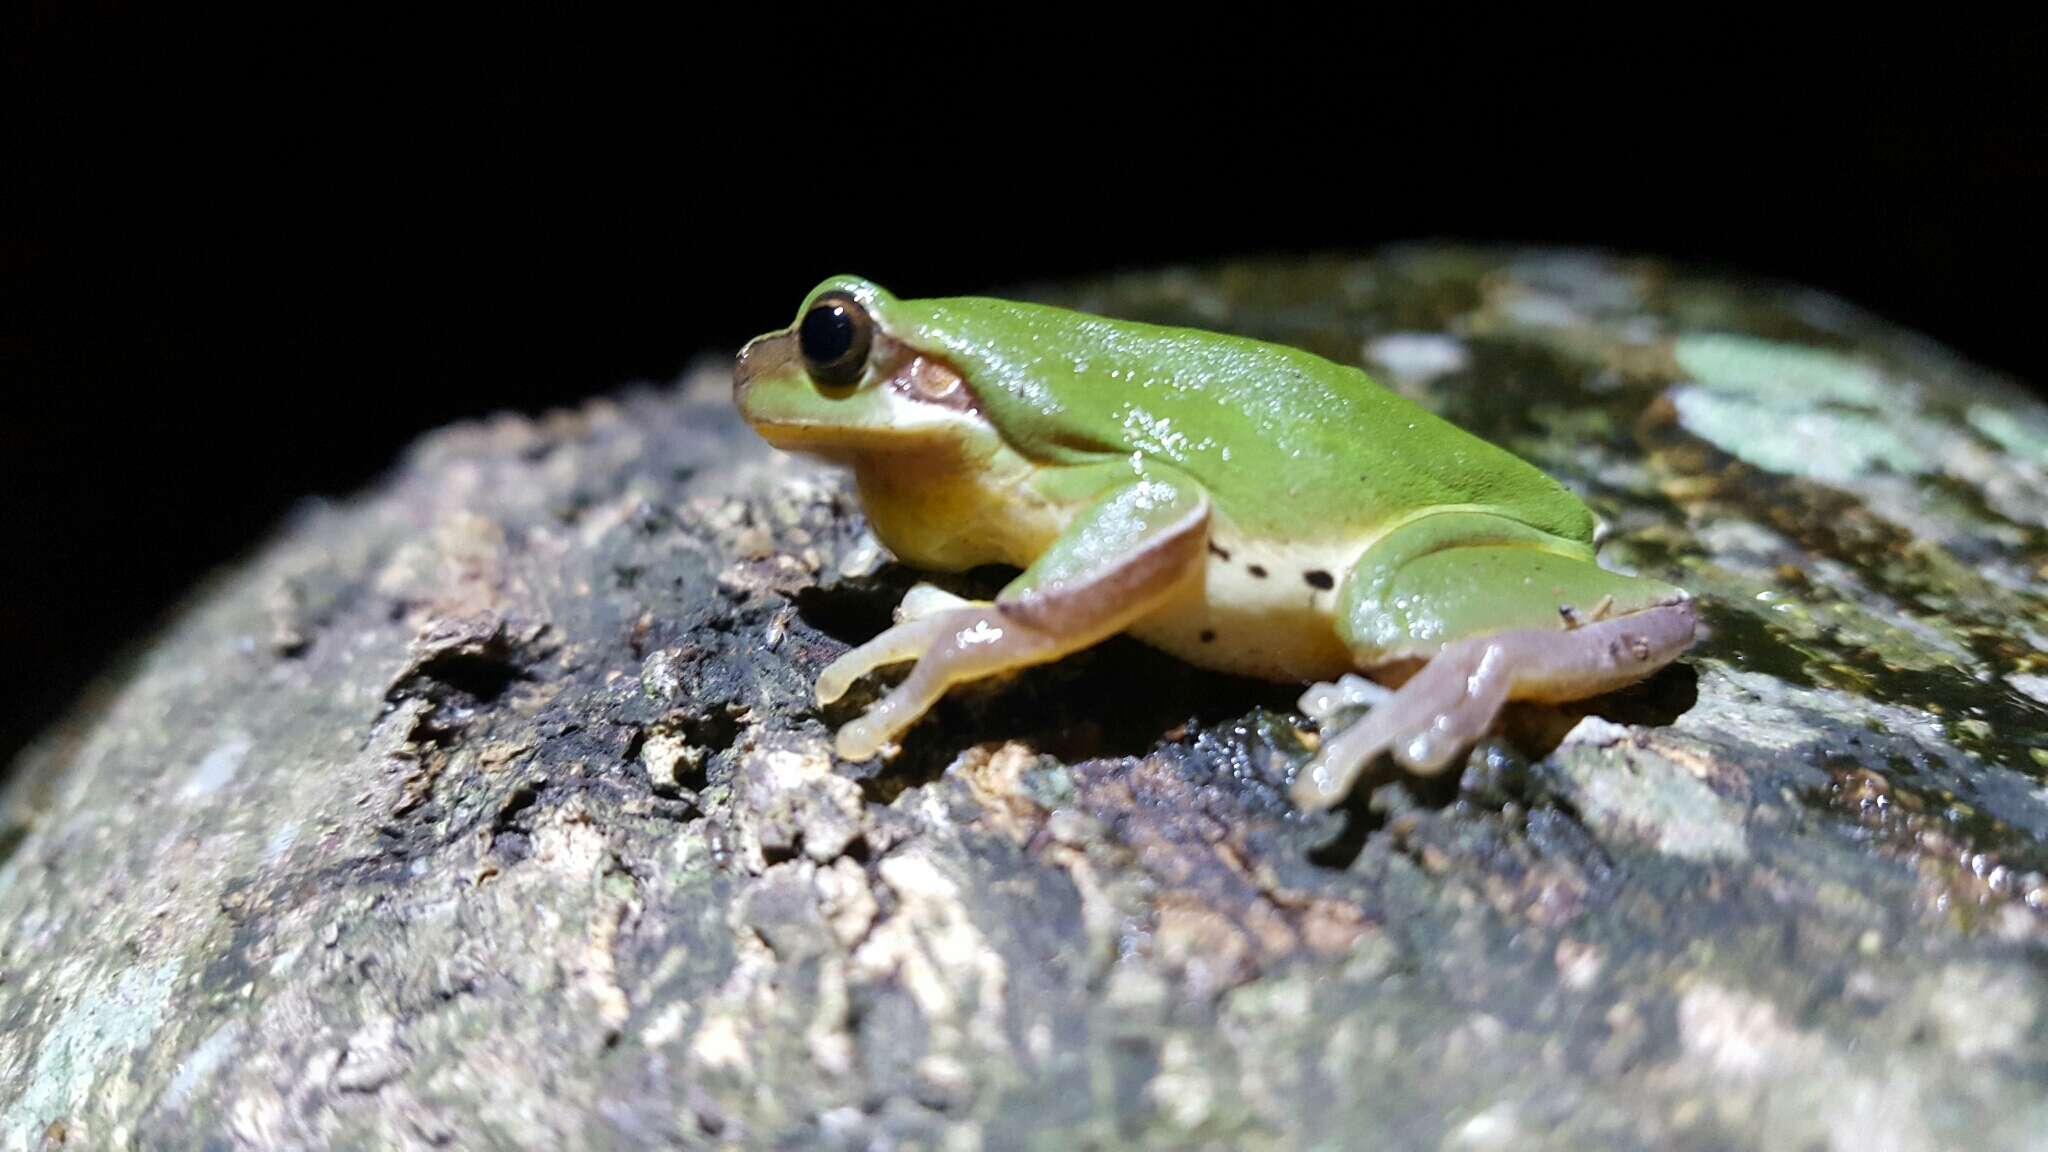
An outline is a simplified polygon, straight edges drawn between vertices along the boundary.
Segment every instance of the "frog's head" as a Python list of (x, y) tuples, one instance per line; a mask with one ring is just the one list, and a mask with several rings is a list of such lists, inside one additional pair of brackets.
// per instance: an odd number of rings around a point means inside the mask
[(841, 459), (955, 438), (984, 427), (974, 395), (961, 373), (940, 356), (911, 345), (901, 303), (878, 286), (854, 276), (828, 278), (808, 295), (792, 327), (757, 337), (741, 351), (735, 371), (735, 401), (743, 417), (768, 441), (777, 446)]

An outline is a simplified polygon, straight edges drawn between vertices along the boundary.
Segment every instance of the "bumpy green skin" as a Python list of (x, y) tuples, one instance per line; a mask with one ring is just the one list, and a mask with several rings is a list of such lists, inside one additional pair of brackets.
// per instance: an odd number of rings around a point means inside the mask
[[(2048, 1116), (2048, 614), (2048, 407), (1928, 340), (1812, 292), (1703, 278), (1655, 261), (1433, 248), (1062, 285), (1034, 295), (1113, 316), (1245, 331), (1369, 365), (1377, 379), (1568, 481), (1615, 530), (1602, 558), (1700, 592), (1710, 626), (1689, 658), (1598, 720), (1532, 708), (1452, 779), (1381, 786), (1367, 807), (1304, 818), (1287, 800), (1288, 775), (1305, 760), (1288, 691), (1206, 673), (1135, 644), (1111, 644), (943, 706), (877, 776), (832, 762), (810, 687), (823, 666), (878, 628), (919, 573), (885, 563), (844, 481), (769, 453), (734, 410), (725, 355), (685, 386), (437, 432), (356, 497), (311, 508), (203, 590), (63, 727), (18, 762), (0, 820), (0, 1149), (34, 1149), (57, 1124), (68, 1148), (1029, 1149), (1805, 1149), (2038, 1150)], [(1764, 358), (1798, 363), (1793, 386), (1758, 388)]]

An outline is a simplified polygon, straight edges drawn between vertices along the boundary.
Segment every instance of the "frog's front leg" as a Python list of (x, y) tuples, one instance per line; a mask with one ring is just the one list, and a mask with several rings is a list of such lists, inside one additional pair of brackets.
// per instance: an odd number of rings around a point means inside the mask
[(1343, 798), (1363, 770), (1384, 750), (1412, 771), (1440, 771), (1490, 728), (1509, 699), (1557, 702), (1595, 696), (1647, 677), (1687, 649), (1694, 638), (1694, 608), (1681, 589), (1599, 568), (1588, 549), (1479, 514), (1443, 514), (1412, 524), (1371, 549), (1350, 575), (1340, 596), (1339, 625), (1362, 667), (1421, 666), (1392, 696), (1328, 740), (1295, 784), (1295, 799), (1302, 807), (1323, 808)]
[(872, 640), (842, 654), (820, 673), (813, 688), (819, 705), (828, 705), (841, 697), (862, 677), (881, 668), (917, 659), (948, 627), (939, 618), (961, 610), (992, 607), (989, 601), (969, 601), (930, 584), (921, 582), (913, 586), (896, 608), (894, 625)]
[(873, 756), (935, 705), (952, 685), (1060, 658), (1116, 634), (1166, 600), (1202, 571), (1210, 504), (1200, 488), (1185, 480), (1149, 477), (1125, 484), (1101, 496), (1072, 522), (1059, 538), (991, 603), (972, 602), (909, 618), (834, 662), (820, 675), (816, 688), (821, 705), (836, 699), (858, 678), (876, 667), (916, 659), (912, 674), (858, 719), (840, 728), (835, 743), (839, 756), (853, 761)]

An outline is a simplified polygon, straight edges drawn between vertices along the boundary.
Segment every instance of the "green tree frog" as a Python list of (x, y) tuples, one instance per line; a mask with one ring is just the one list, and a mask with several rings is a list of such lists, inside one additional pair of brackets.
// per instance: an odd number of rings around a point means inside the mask
[(901, 299), (858, 277), (832, 277), (807, 296), (793, 325), (749, 342), (735, 368), (735, 400), (745, 419), (771, 444), (849, 465), (874, 532), (905, 563), (931, 571), (956, 571), (993, 562), (1022, 570), (991, 602), (967, 602), (922, 586), (907, 596), (896, 625), (827, 666), (815, 684), (821, 706), (879, 667), (915, 661), (911, 674), (835, 736), (838, 755), (856, 761), (880, 753), (957, 684), (1053, 660), (1124, 632), (1199, 667), (1286, 681), (1309, 681), (1361, 670), (1396, 689), (1357, 721), (1325, 736), (1293, 787), (1297, 804), (1318, 809), (1337, 802), (1382, 751), (1415, 772), (1442, 770), (1487, 731), (1508, 699), (1558, 702), (1597, 695), (1648, 676), (1690, 647), (1696, 626), (1691, 600), (1677, 586), (1603, 569), (1595, 562), (1595, 517), (1568, 489), (1536, 468), (1374, 383), (1363, 371), (1286, 346), (989, 298)]

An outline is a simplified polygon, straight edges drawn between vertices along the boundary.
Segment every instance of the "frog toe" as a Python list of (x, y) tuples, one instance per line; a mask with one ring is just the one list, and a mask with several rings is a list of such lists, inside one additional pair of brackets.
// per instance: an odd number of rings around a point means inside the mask
[(895, 621), (903, 623), (924, 619), (957, 609), (975, 607), (987, 607), (990, 602), (969, 600), (947, 591), (931, 583), (921, 582), (914, 585), (904, 596), (895, 610)]
[(1440, 771), (1491, 726), (1506, 698), (1508, 682), (1497, 657), (1489, 661), (1490, 647), (1468, 641), (1450, 645), (1411, 679), (1356, 721), (1329, 738), (1295, 784), (1294, 799), (1302, 808), (1321, 809), (1337, 803), (1351, 790), (1357, 779), (1384, 752), (1391, 752), (1397, 762), (1417, 774)]
[(943, 635), (948, 615), (962, 609), (987, 608), (989, 602), (967, 600), (928, 583), (918, 583), (906, 593), (894, 613), (897, 623), (870, 641), (844, 653), (821, 671), (814, 684), (814, 694), (818, 706), (830, 705), (840, 699), (861, 678), (881, 668), (917, 659)]
[(878, 716), (871, 712), (841, 727), (834, 737), (834, 751), (839, 758), (852, 762), (864, 761), (884, 751), (893, 742), (893, 734), (886, 715)]
[(914, 660), (931, 646), (945, 631), (944, 613), (924, 616), (893, 626), (871, 640), (842, 654), (820, 672), (814, 684), (815, 700), (821, 707), (838, 701), (861, 678), (881, 668)]
[(1310, 719), (1323, 723), (1345, 710), (1377, 706), (1393, 696), (1394, 690), (1354, 673), (1346, 673), (1337, 682), (1319, 681), (1310, 685), (1298, 699), (1297, 706)]

